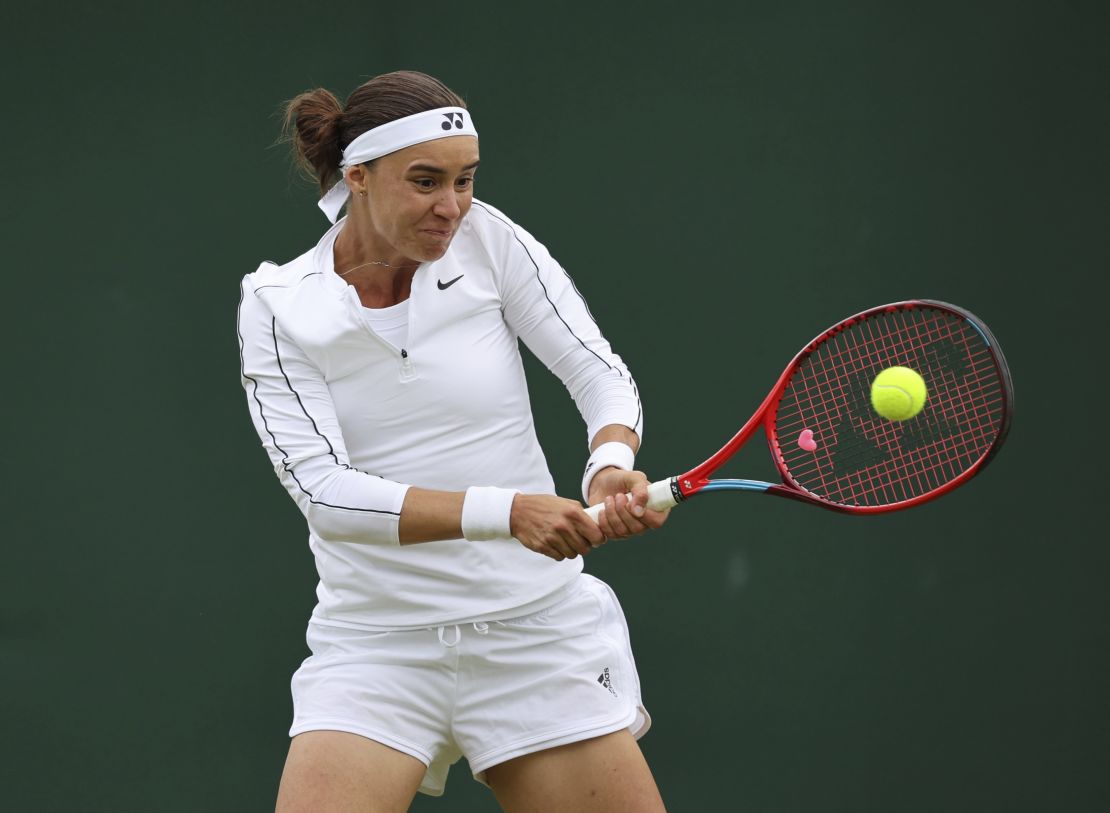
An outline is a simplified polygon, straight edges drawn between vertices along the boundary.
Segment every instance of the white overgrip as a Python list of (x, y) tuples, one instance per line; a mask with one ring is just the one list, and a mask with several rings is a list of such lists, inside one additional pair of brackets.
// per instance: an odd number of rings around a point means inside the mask
[[(671, 486), (671, 477), (648, 484), (648, 497), (647, 508), (656, 511), (661, 511), (672, 507), (677, 504)], [(596, 522), (604, 508), (604, 502), (585, 508), (587, 514)], [(631, 494), (627, 495), (631, 499)]]

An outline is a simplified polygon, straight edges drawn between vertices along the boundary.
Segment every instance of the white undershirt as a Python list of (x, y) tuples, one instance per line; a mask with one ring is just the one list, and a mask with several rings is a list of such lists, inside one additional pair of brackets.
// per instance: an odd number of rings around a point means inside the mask
[(369, 323), (374, 332), (398, 349), (403, 349), (406, 344), (409, 320), (409, 300), (407, 299), (395, 305), (382, 308), (373, 308), (363, 307), (363, 314)]

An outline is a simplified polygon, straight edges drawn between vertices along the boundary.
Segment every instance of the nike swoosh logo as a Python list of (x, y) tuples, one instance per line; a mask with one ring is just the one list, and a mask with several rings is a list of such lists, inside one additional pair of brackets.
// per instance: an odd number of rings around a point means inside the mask
[(445, 290), (460, 280), (464, 275), (463, 273), (457, 277), (445, 283), (437, 279), (437, 285), (440, 290)]

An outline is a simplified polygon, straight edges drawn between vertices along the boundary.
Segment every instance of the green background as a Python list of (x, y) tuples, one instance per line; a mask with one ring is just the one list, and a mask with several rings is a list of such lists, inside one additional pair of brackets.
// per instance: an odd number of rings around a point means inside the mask
[[(794, 351), (832, 322), (875, 304), (919, 296), (956, 302), (983, 317), (1005, 347), (1017, 388), (1017, 422), (997, 463), (963, 490), (916, 510), (865, 520), (757, 497), (715, 498), (677, 511), (663, 531), (591, 555), (586, 568), (614, 585), (625, 606), (654, 728), (642, 742), (671, 811), (1093, 811), (1110, 809), (1110, 645), (1103, 510), (1106, 449), (1102, 284), (1108, 265), (1107, 14), (1098, 2), (621, 4), (143, 4), (5, 5), (0, 22), (4, 83), (3, 145), (5, 538), (0, 590), (0, 808), (15, 811), (262, 811), (272, 809), (292, 715), (287, 681), (301, 659), (315, 581), (303, 520), (274, 478), (250, 422), (240, 384), (234, 323), (239, 279), (264, 259), (288, 260), (312, 245), (327, 224), (277, 139), (280, 101), (320, 84), (344, 96), (371, 75), (403, 67), (434, 73), (467, 98), (483, 136), (478, 193), (537, 235), (572, 274), (610, 340), (636, 373), (648, 417), (640, 466), (660, 478), (711, 452), (750, 414)], [(574, 496), (586, 451), (581, 423), (560, 384), (529, 358), (538, 428), (562, 494)], [(497, 809), (460, 762), (442, 799), (418, 798), (415, 811)], [(766, 453), (754, 444), (730, 470), (737, 476), (769, 476)]]

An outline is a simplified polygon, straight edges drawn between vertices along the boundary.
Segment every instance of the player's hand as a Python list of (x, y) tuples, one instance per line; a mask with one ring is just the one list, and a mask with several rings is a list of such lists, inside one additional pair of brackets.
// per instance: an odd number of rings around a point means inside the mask
[(604, 501), (605, 509), (599, 516), (598, 525), (606, 538), (612, 539), (629, 537), (661, 526), (669, 515), (669, 509), (661, 512), (647, 509), (649, 481), (644, 473), (639, 471), (627, 471), (611, 467), (598, 471), (590, 485), (590, 506)]
[(528, 549), (559, 561), (585, 554), (605, 541), (602, 529), (587, 516), (578, 502), (552, 495), (518, 494), (513, 501), (510, 518), (510, 528), (513, 536)]

